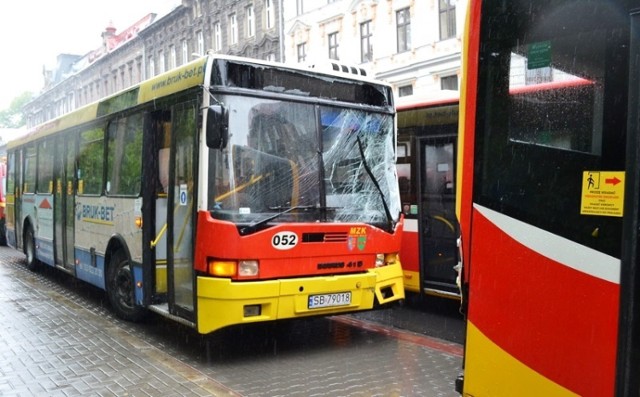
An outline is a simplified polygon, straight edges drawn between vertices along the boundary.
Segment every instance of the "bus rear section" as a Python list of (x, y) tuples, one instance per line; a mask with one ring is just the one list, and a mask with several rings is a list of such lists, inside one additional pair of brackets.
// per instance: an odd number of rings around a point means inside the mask
[(405, 289), (410, 296), (420, 298), (431, 295), (454, 299), (460, 298), (456, 281), (457, 275), (459, 229), (455, 209), (457, 138), (458, 134), (458, 92), (445, 90), (425, 96), (399, 98), (396, 104), (398, 124), (398, 157), (397, 166), (402, 204), (405, 221), (401, 253)]

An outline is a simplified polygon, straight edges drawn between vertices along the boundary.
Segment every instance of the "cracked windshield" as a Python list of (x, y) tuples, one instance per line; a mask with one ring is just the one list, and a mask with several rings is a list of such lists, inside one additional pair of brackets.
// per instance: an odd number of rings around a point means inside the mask
[(229, 109), (229, 142), (225, 151), (212, 150), (209, 176), (212, 201), (210, 208), (214, 217), (242, 224), (270, 221), (277, 222), (291, 221), (304, 222), (324, 221), (365, 222), (382, 226), (397, 221), (399, 212), (399, 194), (395, 180), (393, 134), (393, 120), (391, 116), (358, 110), (245, 97), (222, 97), (222, 101)]

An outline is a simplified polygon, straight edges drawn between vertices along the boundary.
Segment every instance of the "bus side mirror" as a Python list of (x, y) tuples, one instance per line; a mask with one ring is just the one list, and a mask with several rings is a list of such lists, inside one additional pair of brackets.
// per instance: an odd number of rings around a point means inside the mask
[(207, 111), (206, 136), (207, 144), (208, 147), (214, 149), (221, 149), (227, 146), (226, 145), (228, 140), (228, 115), (226, 109), (220, 103), (209, 107)]

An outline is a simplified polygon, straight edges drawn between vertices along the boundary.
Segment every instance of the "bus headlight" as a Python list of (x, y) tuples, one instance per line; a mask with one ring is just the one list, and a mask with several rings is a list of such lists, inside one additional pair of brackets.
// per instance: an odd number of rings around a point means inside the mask
[(378, 267), (395, 264), (399, 261), (398, 257), (398, 253), (389, 253), (387, 254), (377, 254), (376, 257), (375, 266)]
[(259, 274), (259, 265), (258, 261), (254, 260), (241, 260), (238, 264), (238, 277), (257, 277)]
[(242, 260), (238, 261), (228, 260), (221, 260), (213, 258), (209, 258), (208, 263), (208, 274), (218, 277), (241, 278), (256, 278), (259, 274), (259, 262), (256, 260)]

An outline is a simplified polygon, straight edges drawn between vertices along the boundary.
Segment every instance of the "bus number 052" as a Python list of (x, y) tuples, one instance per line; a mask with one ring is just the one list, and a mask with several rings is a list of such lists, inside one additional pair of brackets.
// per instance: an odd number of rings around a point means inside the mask
[(292, 232), (285, 231), (275, 234), (272, 238), (272, 246), (279, 250), (287, 250), (292, 248), (296, 246), (298, 241), (297, 235)]

